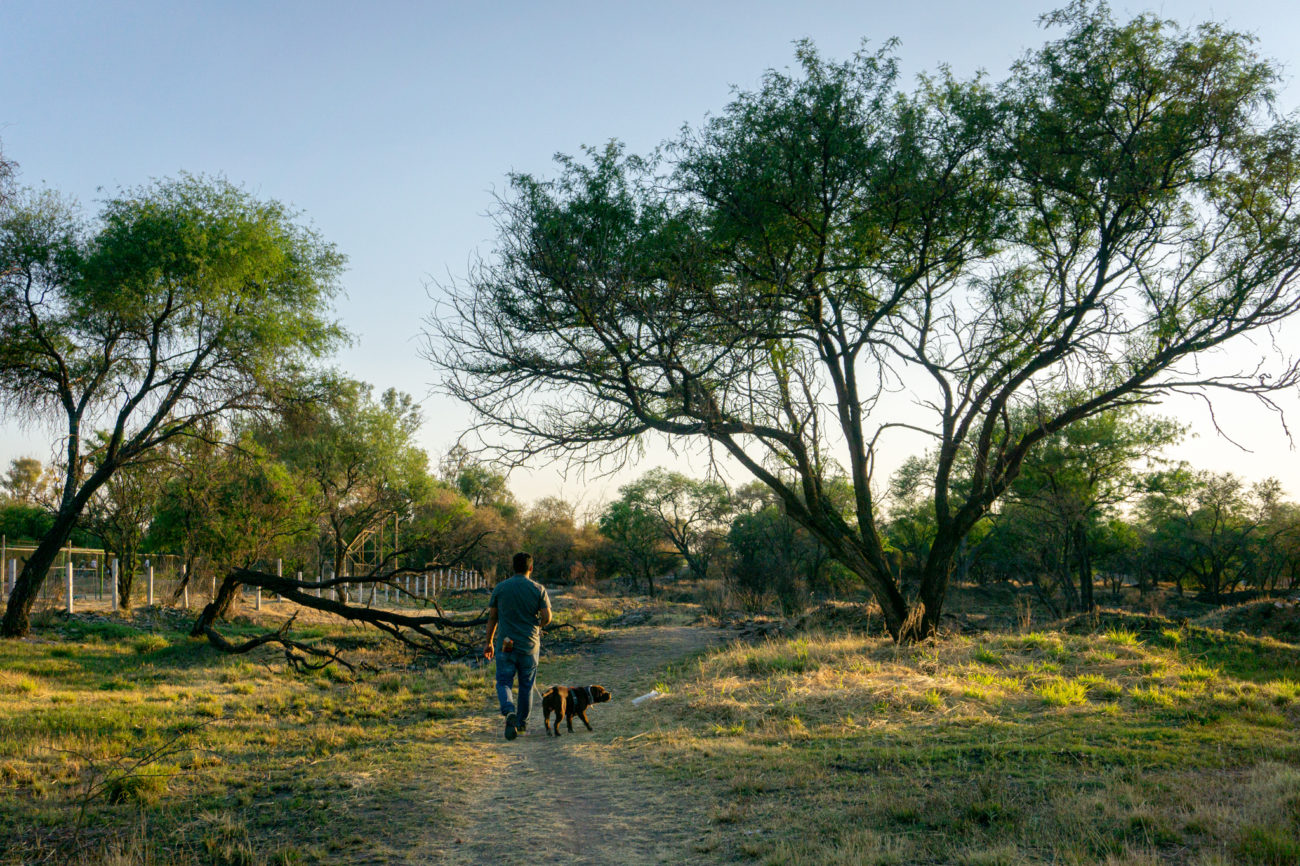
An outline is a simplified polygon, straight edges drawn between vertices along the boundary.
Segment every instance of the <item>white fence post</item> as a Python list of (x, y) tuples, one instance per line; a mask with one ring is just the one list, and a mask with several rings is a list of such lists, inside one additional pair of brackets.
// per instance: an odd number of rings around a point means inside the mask
[[(114, 557), (112, 561), (111, 572), (111, 597), (112, 611), (118, 611), (119, 607), (119, 585), (118, 581), (120, 565), (120, 558)], [(71, 557), (69, 561), (71, 566)]]
[(70, 614), (74, 613), (74, 578), (73, 567), (71, 557), (69, 557), (66, 567), (67, 595), (67, 612)]
[(154, 568), (151, 560), (147, 560), (146, 565), (148, 584), (147, 602), (148, 606), (154, 606)]
[(188, 610), (190, 606), (189, 595), (189, 590), (187, 576), (188, 563), (182, 563), (181, 570), (181, 578), (184, 585), (183, 592), (183, 605), (184, 609)]

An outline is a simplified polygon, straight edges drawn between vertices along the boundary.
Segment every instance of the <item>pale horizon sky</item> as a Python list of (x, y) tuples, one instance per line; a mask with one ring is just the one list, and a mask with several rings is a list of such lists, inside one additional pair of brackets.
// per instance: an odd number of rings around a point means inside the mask
[[(550, 173), (552, 156), (620, 138), (632, 152), (644, 152), (726, 106), (732, 88), (753, 89), (766, 69), (793, 63), (793, 41), (810, 37), (825, 57), (846, 58), (866, 38), (873, 47), (896, 35), (905, 80), (946, 63), (961, 77), (982, 69), (1000, 80), (1013, 60), (1046, 40), (1036, 17), (1064, 3), (874, 2), (551, 3), (327, 2), (63, 2), (59, 0), (0, 0), (0, 148), (19, 165), (20, 184), (57, 190), (80, 200), (89, 216), (112, 191), (184, 172), (223, 175), (258, 195), (291, 204), (350, 260), (337, 313), (358, 339), (335, 359), (338, 367), (380, 389), (395, 387), (414, 395), (426, 410), (422, 444), (435, 462), (468, 424), (469, 410), (429, 391), (436, 373), (418, 354), (421, 321), (435, 309), (426, 287), (463, 277), (473, 256), (491, 252), (494, 232), (488, 212), (511, 171)], [(1294, 497), (1300, 496), (1300, 459), (1278, 423), (1239, 399), (1216, 402), (1218, 422), (1248, 453), (1216, 436), (1205, 409), (1189, 399), (1156, 410), (1192, 422), (1196, 436), (1174, 454), (1201, 468), (1235, 472), (1252, 481), (1275, 475)], [(1285, 67), (1278, 108), (1289, 112), (1300, 106), (1300, 15), (1286, 2), (1182, 2), (1111, 5), (1118, 19), (1149, 10), (1188, 24), (1213, 19), (1257, 35), (1260, 52)], [(633, 469), (608, 478), (564, 479), (553, 468), (514, 473), (510, 485), (524, 502), (558, 494), (586, 508), (615, 496), (619, 485), (657, 464), (703, 473), (704, 463), (654, 449)], [(19, 455), (49, 459), (50, 435), (0, 419), (0, 470)], [(1300, 399), (1290, 393), (1279, 399), (1300, 426)], [(895, 466), (921, 446), (885, 457)]]

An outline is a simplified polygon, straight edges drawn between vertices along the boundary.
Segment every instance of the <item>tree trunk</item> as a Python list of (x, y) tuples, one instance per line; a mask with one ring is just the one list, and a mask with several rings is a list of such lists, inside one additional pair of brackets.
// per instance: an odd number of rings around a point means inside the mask
[(895, 638), (900, 643), (921, 640), (931, 636), (937, 632), (958, 549), (965, 532), (957, 534), (954, 527), (951, 531), (937, 533), (923, 568), (917, 603), (917, 608), (907, 611), (905, 602), (900, 595), (898, 600), (905, 612), (905, 617)]
[(191, 632), (191, 636), (196, 637), (205, 636), (208, 628), (218, 620), (226, 616), (238, 595), (238, 591), (241, 585), (232, 573), (226, 577), (220, 585), (215, 598), (204, 607)]
[(64, 487), (64, 498), (51, 528), (26, 563), (11, 594), (4, 618), (0, 625), (0, 637), (24, 637), (30, 632), (30, 612), (42, 586), (48, 575), (48, 571), (59, 551), (67, 542), (88, 501), (120, 465), (106, 461), (74, 492), (74, 480), (70, 477)]
[(1076, 551), (1078, 555), (1079, 573), (1079, 584), (1081, 608), (1084, 612), (1093, 612), (1097, 607), (1094, 599), (1092, 562), (1087, 548), (1086, 537), (1083, 527), (1079, 527), (1079, 536), (1076, 542)]
[(187, 549), (183, 554), (183, 563), (181, 577), (171, 600), (173, 604), (180, 600), (191, 583), (195, 570), (195, 559)]
[(27, 561), (18, 577), (8, 603), (3, 621), (0, 625), (0, 637), (24, 637), (30, 632), (30, 613), (51, 566), (70, 536), (75, 525), (78, 511), (66, 506), (57, 514), (53, 525)]
[(132, 552), (125, 554), (119, 554), (118, 590), (119, 594), (119, 604), (122, 609), (129, 609), (131, 605), (131, 595), (136, 574), (136, 555)]

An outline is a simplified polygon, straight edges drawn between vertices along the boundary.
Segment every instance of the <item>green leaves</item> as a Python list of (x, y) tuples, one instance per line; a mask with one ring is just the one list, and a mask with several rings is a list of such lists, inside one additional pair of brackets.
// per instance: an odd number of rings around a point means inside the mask
[[(1300, 364), (1284, 357), (1243, 360), (1240, 370), (1209, 376), (1195, 367), (1195, 355), (1286, 319), (1300, 304), (1300, 135), (1295, 121), (1268, 113), (1278, 67), (1256, 55), (1250, 39), (1213, 24), (1186, 30), (1148, 15), (1117, 23), (1105, 5), (1077, 3), (1045, 19), (1064, 32), (1021, 60), (1002, 83), (957, 79), (944, 69), (906, 93), (899, 87), (892, 45), (839, 62), (824, 60), (807, 42), (798, 46), (798, 71), (771, 71), (712, 118), (642, 161), (614, 146), (560, 162), (556, 179), (515, 178), (515, 193), (500, 204), (501, 250), (451, 299), (459, 320), (435, 323), (434, 355), (450, 374), (449, 391), (477, 408), (483, 423), (518, 456), (550, 452), (590, 463), (634, 449), (647, 432), (707, 439), (776, 491), (786, 508), (875, 590), (894, 630), (907, 618), (878, 536), (871, 468), (893, 428), (927, 432), (938, 438), (931, 491), (936, 535), (921, 583), (927, 627), (937, 618), (954, 553), (1015, 479), (1037, 442), (1120, 406), (1148, 403), (1167, 393), (1221, 387), (1258, 395), (1300, 384)], [(880, 415), (888, 391), (905, 392), (922, 411), (920, 418)], [(854, 490), (850, 503), (833, 502), (822, 483), (841, 462)]]
[[(336, 346), (345, 334), (328, 315), (343, 257), (277, 202), (261, 202), (226, 181), (187, 176), (124, 192), (105, 203), (98, 224), (84, 224), (70, 206), (51, 195), (29, 197), (6, 212), (0, 230), (0, 252), (4, 275), (0, 284), (0, 382), (6, 382), (7, 399), (37, 406), (49, 400), (69, 411), (102, 413), (118, 421), (118, 437), (139, 424), (156, 428), (186, 411), (180, 404), (193, 400), (208, 410), (225, 402), (251, 405), (270, 381)], [(141, 413), (158, 408), (164, 411), (146, 420)]]

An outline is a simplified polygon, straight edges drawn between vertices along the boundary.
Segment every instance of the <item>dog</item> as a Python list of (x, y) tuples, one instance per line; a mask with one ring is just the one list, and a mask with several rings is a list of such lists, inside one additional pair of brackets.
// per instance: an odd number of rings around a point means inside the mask
[(612, 697), (612, 693), (600, 685), (586, 686), (553, 686), (542, 697), (543, 716), (548, 735), (551, 734), (550, 717), (553, 712), (555, 717), (554, 736), (560, 736), (560, 722), (562, 717), (566, 722), (569, 732), (573, 733), (573, 717), (578, 716), (589, 731), (593, 731), (586, 714), (586, 709), (594, 703), (608, 702)]

